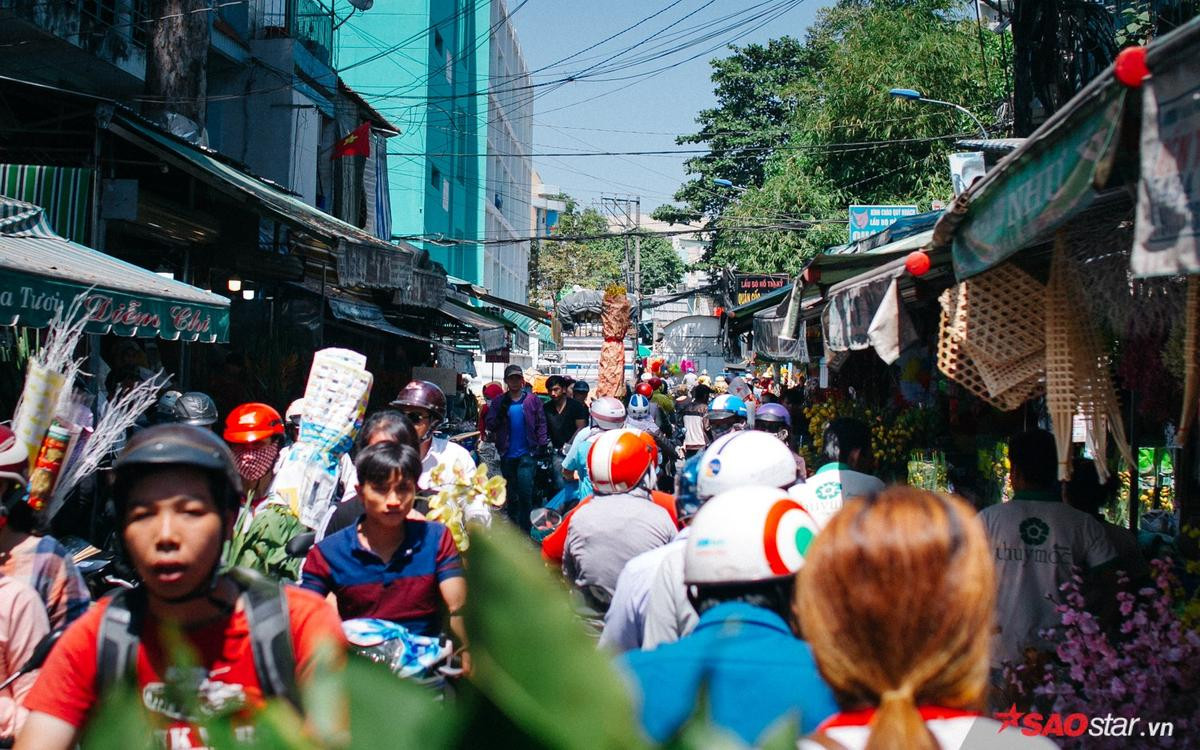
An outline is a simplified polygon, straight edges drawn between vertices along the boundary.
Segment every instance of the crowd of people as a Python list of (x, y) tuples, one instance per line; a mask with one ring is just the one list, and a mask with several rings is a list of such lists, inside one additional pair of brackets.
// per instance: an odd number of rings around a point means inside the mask
[[(592, 395), (586, 383), (551, 376), (542, 399), (516, 365), (497, 383), (488, 384), (479, 408), (480, 444), (474, 454), (441, 433), (448, 415), (447, 395), (430, 381), (410, 381), (384, 410), (367, 415), (350, 454), (337, 467), (338, 489), (312, 544), (289, 577), (273, 566), (229, 567), (223, 557), (233, 538), (267, 508), (282, 448), (297, 439), (306, 406), (298, 399), (282, 412), (261, 402), (237, 405), (220, 422), (216, 405), (204, 393), (164, 393), (150, 425), (132, 434), (113, 463), (111, 495), (120, 553), (136, 574), (138, 586), (94, 601), (82, 576), (61, 544), (34, 527), (21, 500), (29, 459), (8, 429), (0, 426), (0, 479), (6, 518), (0, 538), (0, 679), (15, 673), (49, 632), (65, 630), (42, 667), (0, 688), (0, 732), (22, 750), (72, 748), (107, 689), (123, 680), (134, 683), (169, 749), (205, 746), (198, 720), (218, 712), (236, 715), (239, 739), (252, 742), (255, 713), (269, 697), (282, 697), (303, 711), (303, 687), (318, 670), (336, 668), (344, 657), (343, 620), (379, 617), (419, 635), (453, 638), (464, 673), (472, 670), (462, 612), (469, 604), (463, 556), (446, 525), (425, 518), (439, 466), (473, 472), (478, 461), (496, 466), (507, 482), (505, 515), (572, 590), (579, 619), (620, 666), (647, 737), (665, 743), (692, 717), (700, 700), (709, 702), (711, 721), (753, 744), (785, 719), (798, 721), (805, 747), (959, 748), (974, 734), (999, 730), (987, 713), (1002, 663), (1017, 660), (1054, 621), (1057, 588), (1080, 568), (1098, 599), (1112, 582), (1111, 570), (1145, 571), (1145, 563), (1095, 516), (1094, 491), (1082, 480), (1060, 489), (1054, 440), (1043, 430), (1017, 435), (1009, 445), (1014, 500), (978, 512), (956, 497), (885, 484), (872, 474), (871, 434), (864, 422), (842, 417), (825, 426), (821, 466), (808, 467), (798, 454), (792, 412), (766, 389), (684, 380), (640, 379), (623, 398)], [(195, 700), (182, 701), (171, 689), (179, 679), (165, 625), (192, 646)], [(1047, 740), (1011, 734), (1005, 747), (1051, 747)], [(534, 527), (538, 508), (555, 510), (556, 523)]]

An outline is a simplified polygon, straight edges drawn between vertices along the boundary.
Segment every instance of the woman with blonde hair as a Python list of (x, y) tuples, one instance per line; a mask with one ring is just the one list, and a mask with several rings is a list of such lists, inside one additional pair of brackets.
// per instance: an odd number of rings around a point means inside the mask
[(993, 557), (984, 530), (971, 508), (959, 498), (898, 486), (846, 502), (812, 543), (798, 581), (795, 612), (824, 679), (832, 689), (841, 712), (823, 722), (817, 732), (799, 743), (802, 749), (835, 748), (878, 750), (957, 750), (963, 747), (1054, 748), (1046, 738), (1023, 736), (1018, 729), (982, 716), (988, 682), (988, 652), (994, 620), (995, 578)]

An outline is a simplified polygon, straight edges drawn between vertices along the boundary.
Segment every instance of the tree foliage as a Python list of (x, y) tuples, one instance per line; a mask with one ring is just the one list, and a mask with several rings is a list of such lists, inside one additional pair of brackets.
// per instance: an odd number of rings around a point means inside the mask
[[(626, 238), (610, 232), (608, 222), (599, 211), (591, 207), (581, 210), (576, 202), (563, 195), (568, 208), (561, 215), (551, 234), (563, 238), (577, 237), (590, 239), (538, 242), (530, 261), (530, 301), (536, 304), (553, 304), (563, 292), (577, 285), (584, 288), (601, 290), (614, 283), (624, 283), (628, 266), (626, 262)], [(685, 265), (668, 240), (662, 237), (648, 236), (641, 239), (641, 289), (645, 292), (679, 283), (685, 270)], [(631, 250), (634, 241), (629, 239)]]
[(713, 179), (724, 179), (739, 187), (762, 185), (765, 165), (772, 149), (787, 141), (787, 125), (796, 110), (797, 99), (791, 88), (810, 70), (807, 61), (809, 52), (801, 42), (791, 37), (781, 37), (764, 45), (730, 46), (731, 56), (713, 61), (712, 79), (718, 105), (697, 114), (698, 132), (677, 137), (678, 145), (706, 144), (710, 152), (685, 161), (687, 172), (698, 175), (684, 184), (674, 197), (687, 206), (681, 210), (668, 206), (661, 207), (653, 217), (667, 221), (685, 221), (718, 214), (737, 196), (736, 190), (714, 186)]
[[(991, 126), (1004, 93), (999, 37), (980, 34), (973, 15), (962, 0), (843, 0), (821, 11), (799, 50), (789, 56), (793, 70), (787, 75), (774, 70), (767, 81), (787, 81), (779, 97), (788, 103), (787, 140), (774, 147), (761, 167), (763, 178), (726, 206), (712, 206), (708, 217), (714, 243), (707, 261), (713, 266), (755, 272), (795, 271), (817, 251), (846, 241), (846, 208), (853, 203), (914, 203), (928, 211), (930, 200), (951, 198), (947, 154), (956, 149), (954, 139), (976, 134), (972, 122), (956, 110), (894, 99), (887, 94), (892, 87), (914, 88), (931, 98), (961, 103)], [(714, 61), (714, 69), (725, 70), (725, 61)], [(730, 107), (728, 114), (736, 118), (740, 110)]]

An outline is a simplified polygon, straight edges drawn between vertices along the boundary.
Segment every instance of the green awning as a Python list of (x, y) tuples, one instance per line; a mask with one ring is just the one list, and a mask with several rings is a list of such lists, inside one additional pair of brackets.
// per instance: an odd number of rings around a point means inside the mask
[(115, 333), (119, 335), (207, 342), (228, 342), (229, 299), (174, 280), (57, 236), (51, 231), (39, 206), (6, 198), (0, 199), (0, 324), (45, 327), (59, 307), (86, 293), (90, 319), (86, 329), (90, 333)]
[(502, 310), (503, 317), (515, 324), (518, 331), (537, 338), (545, 347), (557, 349), (557, 345), (548, 326), (520, 313), (509, 310)]
[(955, 209), (945, 212), (934, 230), (941, 245), (953, 236), (953, 260), (957, 278), (965, 279), (1001, 263), (1022, 248), (1036, 243), (1091, 204), (1107, 181), (1119, 146), (1119, 135), (1128, 89), (1116, 81), (1110, 69), (1103, 73), (1047, 121), (1017, 149), (1002, 160), (998, 166), (956, 200)]

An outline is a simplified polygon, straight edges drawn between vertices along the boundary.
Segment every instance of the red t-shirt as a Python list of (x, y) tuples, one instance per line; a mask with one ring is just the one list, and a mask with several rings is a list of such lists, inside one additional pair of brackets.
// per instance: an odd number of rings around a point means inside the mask
[[(256, 674), (246, 616), (240, 607), (230, 616), (184, 633), (198, 667), (188, 680), (195, 685), (202, 711), (214, 715), (233, 714), (239, 737), (250, 738), (253, 714), (265, 704)], [(51, 652), (24, 704), (28, 710), (50, 714), (80, 729), (86, 725), (92, 708), (97, 704), (98, 638), (101, 621), (110, 600), (105, 598), (70, 626)], [(181, 708), (170, 701), (163, 679), (166, 663), (159, 629), (151, 615), (147, 615), (137, 658), (138, 685), (144, 705), (160, 728), (161, 745), (173, 750), (206, 747), (199, 730)], [(331, 640), (340, 645), (344, 643), (340, 620), (330, 604), (315, 594), (290, 586), (285, 588), (298, 681), (307, 678), (317, 646)]]
[[(581, 501), (564, 516), (559, 526), (549, 535), (542, 540), (541, 546), (543, 558), (546, 562), (561, 566), (565, 552), (565, 545), (569, 529), (570, 521), (576, 511), (591, 501), (593, 496), (589, 496)], [(652, 502), (667, 511), (673, 523), (679, 528), (674, 495), (653, 490), (650, 494)]]

